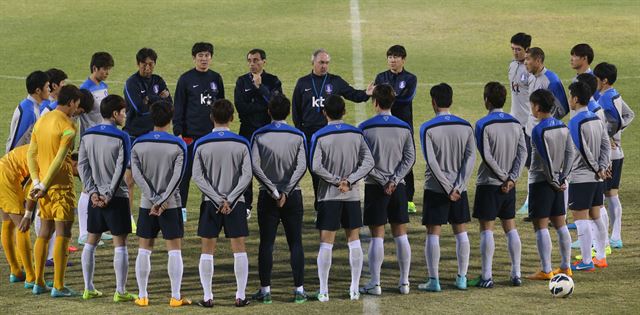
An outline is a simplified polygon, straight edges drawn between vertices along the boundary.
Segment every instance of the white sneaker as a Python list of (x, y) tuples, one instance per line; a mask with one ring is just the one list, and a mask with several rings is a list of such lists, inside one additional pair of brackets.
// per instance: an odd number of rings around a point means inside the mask
[(318, 301), (321, 302), (328, 302), (329, 300), (329, 296), (328, 294), (324, 294), (318, 293), (317, 296)]
[(400, 294), (409, 294), (410, 290), (410, 286), (407, 282), (407, 284), (402, 284), (398, 287)]
[(371, 295), (380, 296), (382, 292), (381, 290), (381, 286), (378, 284), (373, 284), (369, 283), (359, 289), (359, 292), (363, 294), (367, 294)]
[(350, 300), (359, 300), (360, 296), (360, 293), (357, 291), (351, 291), (350, 294)]
[(246, 216), (247, 220), (251, 218), (252, 213), (252, 209), (248, 208), (246, 210)]

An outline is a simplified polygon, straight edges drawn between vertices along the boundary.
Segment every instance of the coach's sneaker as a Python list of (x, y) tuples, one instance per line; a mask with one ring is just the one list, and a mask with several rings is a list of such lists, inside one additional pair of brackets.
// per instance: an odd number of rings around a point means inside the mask
[(380, 285), (378, 284), (373, 284), (369, 283), (359, 289), (359, 293), (373, 295), (379, 296), (382, 292)]
[(258, 301), (262, 302), (264, 304), (272, 304), (272, 300), (271, 293), (269, 292), (262, 292), (261, 288), (260, 290), (259, 288), (258, 291), (254, 294), (252, 295), (252, 299)]
[(398, 287), (399, 293), (404, 295), (409, 294), (410, 290), (410, 286), (409, 283), (404, 283), (406, 284), (400, 284)]
[(246, 212), (246, 216), (247, 220), (251, 218), (252, 213), (252, 209), (251, 207), (247, 207)]
[(51, 291), (52, 289), (51, 287), (46, 285), (44, 287), (36, 284), (35, 283), (32, 289), (32, 293), (33, 295), (37, 295), (45, 293)]
[(318, 293), (317, 292), (316, 297), (319, 302), (328, 302), (329, 300), (329, 295), (328, 293), (324, 294), (320, 293)]
[(140, 298), (136, 298), (134, 302), (137, 305), (143, 307), (145, 307), (149, 305), (149, 302), (148, 297), (138, 297)]
[(552, 271), (552, 272), (554, 276), (558, 274), (564, 274), (570, 277), (574, 276), (572, 271), (571, 268), (561, 269), (563, 268), (557, 268)]
[(52, 288), (51, 291), (51, 297), (57, 298), (60, 297), (69, 297), (78, 296), (78, 293), (66, 287), (63, 287), (63, 289), (59, 290), (55, 288)]
[(308, 299), (308, 295), (303, 291), (296, 291), (298, 290), (294, 291), (294, 302), (298, 304), (305, 303)]
[(581, 243), (579, 239), (571, 243), (571, 248), (574, 249), (580, 249), (581, 247)]
[(170, 307), (178, 307), (192, 304), (192, 301), (186, 298), (176, 299), (172, 297), (170, 300), (170, 304), (169, 302)]
[(571, 230), (576, 230), (577, 228), (576, 224), (574, 223), (570, 223), (566, 224), (567, 228)]
[(510, 280), (511, 281), (511, 285), (517, 287), (522, 286), (522, 279), (518, 276), (512, 276)]
[[(87, 235), (83, 236), (80, 236), (77, 241), (79, 245), (80, 245), (84, 246), (87, 240)], [(98, 243), (98, 246), (102, 246), (104, 245), (104, 241), (100, 240)], [(53, 261), (52, 264), (51, 266), (53, 266)]]
[(96, 289), (92, 290), (85, 289), (83, 293), (82, 297), (84, 300), (88, 300), (94, 298), (102, 297), (103, 295), (104, 294)]
[[(611, 255), (612, 251), (612, 246), (608, 245), (605, 248), (605, 252), (607, 256)], [(623, 247), (622, 246), (621, 244), (619, 248)]]
[[(53, 267), (54, 265), (54, 261), (53, 259), (49, 259), (45, 262), (45, 266), (48, 267)], [(68, 260), (67, 263), (67, 267), (70, 267), (74, 265), (71, 261), (72, 260)]]
[(530, 275), (526, 276), (527, 279), (532, 280), (549, 280), (553, 278), (553, 274), (552, 272), (546, 273), (543, 271), (539, 271)]
[(441, 287), (439, 281), (439, 279), (435, 278), (429, 278), (427, 282), (418, 285), (418, 289), (423, 291), (434, 292), (439, 292), (441, 291)]
[(110, 233), (106, 232), (103, 232), (101, 236), (101, 240), (108, 241), (113, 239), (113, 237)]
[(517, 212), (518, 214), (527, 215), (528, 215), (529, 211), (529, 206), (528, 201), (525, 201), (525, 202)]
[(413, 201), (409, 201), (408, 203), (408, 207), (407, 209), (408, 213), (417, 213), (417, 209), (415, 203)]
[(623, 248), (623, 243), (621, 239), (619, 240), (615, 240), (611, 239), (610, 242), (610, 246), (608, 247), (613, 248), (619, 249)]
[(237, 298), (235, 300), (235, 306), (238, 307), (244, 307), (250, 304), (250, 300), (247, 298), (243, 299)]
[(602, 259), (593, 258), (593, 263), (595, 267), (600, 268), (606, 268), (608, 267), (608, 263), (607, 262), (606, 257)]
[(586, 264), (581, 260), (577, 261), (571, 266), (571, 268), (574, 271), (588, 271), (586, 272), (594, 271), (595, 269), (595, 267), (593, 261), (591, 263), (587, 264)]
[(26, 277), (26, 276), (24, 272), (20, 275), (16, 275), (12, 274), (11, 273), (9, 279), (10, 283), (16, 283), (25, 281)]
[(466, 290), (467, 288), (467, 280), (466, 276), (462, 276), (458, 275), (457, 274), (455, 286), (460, 290)]
[(70, 253), (77, 252), (79, 249), (77, 247), (70, 245), (68, 246), (68, 250)]
[(139, 297), (135, 294), (132, 294), (125, 291), (123, 294), (122, 292), (122, 294), (116, 291), (114, 294), (113, 299), (114, 302), (127, 302), (134, 301)]
[(201, 300), (197, 302), (197, 306), (198, 305), (202, 307), (208, 308), (212, 308), (214, 305), (213, 299), (208, 299), (210, 300)]

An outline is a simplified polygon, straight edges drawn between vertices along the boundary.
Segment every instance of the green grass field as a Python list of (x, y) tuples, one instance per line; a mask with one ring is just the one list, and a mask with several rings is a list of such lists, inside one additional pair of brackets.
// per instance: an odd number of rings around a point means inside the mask
[[(130, 2), (62, 1), (48, 2), (0, 0), (0, 57), (0, 113), (0, 139), (6, 139), (13, 110), (26, 94), (23, 78), (34, 69), (62, 68), (78, 86), (87, 76), (91, 53), (106, 50), (116, 59), (109, 81), (111, 93), (122, 94), (123, 82), (136, 71), (135, 54), (140, 47), (152, 47), (160, 54), (155, 72), (164, 77), (173, 93), (178, 76), (193, 66), (189, 49), (195, 41), (212, 41), (216, 47), (212, 68), (223, 75), (230, 99), (236, 77), (246, 72), (245, 53), (256, 46), (268, 51), (268, 71), (281, 77), (286, 95), (291, 95), (297, 78), (310, 72), (309, 55), (319, 46), (328, 49), (332, 57), (330, 71), (353, 83), (351, 23), (349, 1), (181, 1)], [(414, 103), (415, 127), (434, 116), (428, 98), (428, 87), (446, 81), (455, 89), (452, 112), (474, 122), (485, 114), (481, 96), (484, 83), (494, 80), (506, 83), (510, 56), (509, 37), (520, 30), (533, 35), (533, 45), (545, 49), (547, 66), (566, 81), (575, 75), (569, 65), (569, 51), (574, 44), (587, 41), (596, 51), (594, 65), (605, 60), (619, 66), (617, 89), (635, 112), (639, 112), (640, 87), (640, 3), (630, 0), (608, 4), (600, 1), (401, 1), (359, 1), (365, 83), (386, 68), (385, 50), (392, 44), (402, 44), (408, 49), (407, 69), (419, 77), (419, 89)], [(444, 291), (436, 295), (417, 291), (417, 285), (427, 277), (423, 251), (425, 236), (419, 213), (411, 217), (410, 236), (413, 252), (411, 279), (412, 293), (403, 297), (395, 289), (398, 274), (393, 241), (388, 236), (382, 276), (383, 296), (350, 302), (347, 293), (350, 277), (346, 243), (343, 234), (337, 238), (330, 279), (331, 301), (327, 303), (310, 302), (300, 305), (290, 303), (292, 284), (286, 243), (282, 231), (277, 238), (273, 273), (274, 304), (233, 308), (234, 291), (233, 260), (228, 241), (222, 239), (216, 257), (214, 281), (215, 312), (287, 314), (306, 313), (491, 313), (632, 313), (638, 306), (640, 249), (639, 121), (625, 131), (623, 142), (626, 154), (621, 196), (624, 209), (623, 226), (624, 249), (615, 251), (609, 258), (609, 268), (575, 276), (575, 292), (570, 299), (553, 300), (545, 282), (525, 281), (522, 288), (508, 286), (509, 261), (504, 235), (497, 231), (494, 270), (495, 289), (485, 290), (472, 288), (465, 292), (456, 291), (453, 286), (456, 270), (454, 238), (449, 228), (443, 230), (440, 272)], [(115, 284), (110, 243), (98, 249), (95, 285), (109, 297), (86, 302), (79, 298), (55, 300), (45, 295), (35, 297), (18, 285), (9, 285), (6, 259), (0, 259), (0, 303), (7, 314), (58, 313), (168, 313), (169, 286), (164, 245), (160, 241), (152, 257), (152, 275), (149, 286), (151, 306), (143, 310), (131, 304), (115, 304), (110, 300)], [(189, 201), (189, 220), (185, 226), (183, 295), (196, 300), (202, 296), (198, 273), (199, 243), (196, 233), (199, 193), (193, 184)], [(314, 228), (310, 175), (302, 181), (305, 203), (304, 242), (306, 250), (306, 290), (312, 292), (318, 288), (316, 265), (318, 234)], [(522, 270), (524, 276), (539, 269), (533, 227), (517, 218), (523, 245)], [(257, 270), (258, 228), (255, 216), (249, 221), (251, 234), (248, 240), (250, 271), (247, 293), (252, 294), (259, 285)], [(480, 273), (479, 234), (476, 220), (469, 225), (472, 248), (469, 276)], [(67, 270), (66, 284), (79, 292), (83, 287), (79, 252), (69, 257), (75, 265)], [(137, 294), (134, 268), (138, 242), (132, 237), (129, 242), (130, 266), (128, 289)], [(349, 105), (346, 120), (354, 124), (358, 109), (366, 118), (373, 113), (370, 103)], [(422, 207), (423, 157), (420, 153), (415, 167), (418, 208)], [(526, 172), (519, 184), (518, 206), (524, 198)], [(179, 312), (205, 312), (199, 307), (186, 307)], [(559, 254), (554, 243), (553, 264), (559, 264)], [(368, 281), (366, 259), (361, 283)], [(52, 278), (52, 268), (47, 268), (47, 279)], [(369, 244), (363, 241), (364, 255)], [(471, 201), (475, 191), (468, 191)]]

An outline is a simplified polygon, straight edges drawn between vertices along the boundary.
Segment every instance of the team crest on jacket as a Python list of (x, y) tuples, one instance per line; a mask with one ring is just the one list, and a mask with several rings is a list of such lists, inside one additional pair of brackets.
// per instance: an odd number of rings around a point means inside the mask
[(276, 128), (280, 128), (282, 124), (278, 122), (278, 123), (275, 124)]
[(389, 120), (389, 116), (383, 116), (383, 118), (386, 122), (387, 121)]
[(447, 115), (443, 118), (446, 120), (450, 120), (452, 118), (448, 115)]
[(223, 136), (224, 134), (224, 132), (222, 131), (220, 132), (218, 132), (219, 137), (220, 136)]
[(154, 137), (155, 139), (159, 139), (160, 137), (160, 135), (159, 134), (155, 134)]
[(400, 81), (399, 85), (399, 89), (402, 89), (406, 87), (406, 83), (403, 79), (402, 81)]
[(336, 124), (335, 127), (337, 129), (341, 129), (341, 124)]
[(101, 128), (99, 129), (103, 130), (107, 127), (104, 125), (103, 125), (99, 127)]
[(218, 88), (215, 82), (211, 82), (210, 85), (211, 90), (213, 91), (217, 91), (218, 89)]
[(331, 84), (327, 84), (325, 88), (325, 92), (328, 94), (332, 94), (333, 90), (333, 86)]
[(500, 113), (499, 116), (500, 118), (504, 118), (504, 113)]
[(152, 89), (155, 94), (158, 94), (159, 92), (159, 85), (156, 84), (155, 86), (154, 84)]

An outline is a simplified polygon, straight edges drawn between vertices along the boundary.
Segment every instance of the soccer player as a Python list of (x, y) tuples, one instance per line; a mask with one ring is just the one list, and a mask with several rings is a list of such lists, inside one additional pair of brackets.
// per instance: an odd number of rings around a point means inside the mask
[(441, 226), (448, 223), (452, 225), (452, 229), (456, 239), (456, 252), (458, 268), (455, 286), (461, 290), (466, 290), (467, 286), (466, 276), (468, 268), (470, 245), (466, 229), (465, 223), (470, 221), (467, 192), (467, 184), (473, 170), (475, 159), (475, 144), (472, 125), (465, 120), (451, 114), (449, 110), (452, 104), (453, 89), (447, 84), (441, 83), (432, 87), (430, 91), (432, 106), (437, 116), (423, 124), (420, 129), (420, 136), (422, 151), (427, 163), (425, 175), (424, 198), (424, 205), (422, 223), (426, 227), (427, 233), (425, 247), (425, 255), (428, 268), (428, 282), (419, 285), (419, 290), (437, 292), (441, 291), (439, 278), (440, 242)]
[(56, 234), (54, 249), (54, 286), (51, 292), (51, 297), (66, 297), (76, 295), (73, 291), (64, 286), (64, 277), (67, 265), (68, 255), (68, 249), (74, 217), (74, 208), (75, 198), (73, 173), (70, 152), (75, 140), (76, 128), (72, 118), (82, 113), (91, 111), (93, 104), (89, 102), (82, 102), (83, 94), (75, 85), (67, 85), (61, 88), (58, 98), (58, 105), (55, 110), (36, 122), (32, 135), (28, 155), (29, 172), (33, 183), (30, 193), (31, 198), (38, 199), (41, 219), (41, 227), (34, 248), (35, 284), (32, 291), (36, 295), (47, 291), (44, 280), (44, 269), (47, 256), (47, 244), (54, 230)]
[(40, 107), (43, 102), (49, 98), (49, 77), (45, 72), (39, 71), (33, 71), (26, 79), (26, 86), (28, 94), (26, 98), (16, 107), (11, 120), (9, 134), (5, 149), (5, 154), (17, 147), (29, 143), (34, 125), (40, 116)]
[[(275, 95), (282, 94), (282, 85), (278, 77), (263, 70), (267, 62), (265, 50), (255, 48), (249, 51), (246, 56), (249, 69), (249, 73), (239, 76), (236, 82), (234, 94), (234, 99), (235, 105), (240, 121), (240, 127), (239, 134), (250, 141), (253, 134), (256, 130), (270, 123), (271, 119), (268, 114), (267, 106), (271, 98)], [(253, 195), (252, 182), (244, 193), (245, 203), (247, 207), (247, 215), (250, 216), (253, 199)]]
[(584, 73), (591, 74), (592, 72), (590, 65), (594, 58), (594, 53), (593, 49), (589, 45), (585, 43), (575, 45), (570, 52), (570, 64), (572, 69), (576, 71), (576, 77), (572, 80), (573, 82), (577, 81), (577, 76)]
[(66, 79), (68, 78), (65, 72), (59, 69), (53, 68), (46, 71), (46, 72), (49, 77), (50, 86), (50, 92), (48, 100), (44, 101), (40, 107), (40, 115), (42, 116), (47, 113), (55, 109), (57, 102), (58, 94), (62, 86), (66, 85)]
[(210, 69), (214, 48), (211, 43), (199, 42), (193, 45), (191, 53), (195, 67), (181, 75), (177, 83), (174, 99), (175, 109), (173, 120), (173, 134), (185, 140), (188, 150), (187, 158), (185, 161), (186, 169), (183, 180), (180, 184), (180, 194), (182, 205), (183, 219), (186, 219), (187, 210), (186, 206), (188, 198), (190, 180), (192, 173), (193, 142), (211, 132), (214, 126), (210, 119), (211, 112), (210, 107), (216, 100), (225, 98), (224, 84), (220, 74)]
[[(536, 90), (543, 89), (550, 91), (554, 97), (554, 106), (551, 113), (557, 119), (561, 119), (569, 113), (569, 107), (565, 91), (561, 81), (555, 73), (547, 69), (544, 65), (545, 53), (540, 47), (533, 47), (526, 50), (525, 61), (525, 66), (530, 74), (529, 81), (529, 96)], [(527, 129), (529, 133), (536, 123), (535, 121), (530, 119)]]
[[(391, 114), (408, 124), (413, 135), (413, 114), (412, 103), (417, 91), (417, 77), (413, 74), (407, 71), (404, 67), (407, 55), (406, 50), (402, 45), (393, 45), (386, 51), (388, 70), (380, 73), (376, 77), (374, 83), (376, 86), (380, 84), (389, 84), (393, 89), (396, 95), (395, 100), (391, 109)], [(417, 211), (413, 199), (415, 191), (413, 171), (411, 167), (404, 181), (408, 204), (408, 213), (414, 213)]]
[(520, 262), (521, 256), (521, 244), (514, 219), (515, 215), (516, 190), (515, 185), (520, 175), (526, 159), (527, 152), (524, 132), (518, 120), (502, 110), (506, 99), (506, 88), (498, 82), (488, 82), (484, 88), (484, 106), (490, 113), (476, 122), (475, 133), (476, 144), (482, 160), (478, 172), (476, 191), (473, 209), (473, 217), (478, 219), (480, 224), (480, 248), (482, 260), (482, 275), (478, 278), (469, 281), (469, 285), (485, 288), (491, 288), (495, 285), (492, 276), (492, 263), (495, 246), (493, 233), (496, 217), (499, 217), (507, 240), (507, 246), (511, 260), (511, 271), (510, 278), (513, 286), (521, 286)]
[[(343, 79), (340, 76), (329, 73), (330, 54), (324, 49), (319, 49), (314, 51), (311, 57), (312, 70), (311, 73), (298, 79), (293, 93), (292, 102), (292, 119), (296, 128), (304, 132), (308, 141), (311, 141), (313, 134), (322, 128), (327, 125), (327, 119), (322, 111), (329, 96), (334, 95), (338, 95), (354, 102), (366, 102), (373, 91), (374, 84), (370, 83), (366, 90), (357, 90), (352, 87)], [(317, 175), (312, 172), (312, 182), (314, 190), (314, 208), (318, 212), (318, 187), (319, 179)]]
[(585, 83), (589, 88), (591, 95), (588, 105), (588, 110), (594, 113), (604, 122), (606, 122), (606, 116), (603, 109), (593, 97), (597, 91), (597, 80), (595, 76), (591, 73), (583, 73), (576, 76), (576, 81)]
[(360, 289), (361, 293), (376, 295), (381, 295), (380, 272), (384, 257), (384, 244), (385, 224), (389, 222), (396, 246), (396, 252), (400, 273), (398, 288), (401, 294), (408, 294), (410, 289), (408, 279), (411, 260), (411, 250), (407, 236), (408, 208), (405, 178), (415, 162), (415, 150), (411, 126), (406, 122), (392, 115), (392, 110), (398, 103), (394, 96), (394, 89), (391, 85), (383, 83), (375, 87), (372, 96), (372, 103), (377, 115), (363, 122), (359, 127), (362, 131), (365, 139), (370, 146), (375, 165), (365, 180), (365, 203), (363, 223), (368, 226), (371, 234), (368, 254), (370, 278), (369, 283)]
[[(605, 250), (607, 231), (607, 227), (600, 217), (600, 209), (603, 204), (603, 195), (604, 189), (603, 180), (608, 177), (607, 171), (610, 163), (610, 156), (611, 147), (604, 123), (597, 115), (589, 111), (587, 106), (592, 94), (588, 84), (581, 82), (574, 82), (569, 87), (570, 94), (569, 103), (575, 114), (569, 123), (570, 134), (577, 153), (574, 160), (569, 182), (569, 208), (572, 212), (581, 246), (582, 259), (571, 266), (571, 270), (590, 271), (594, 270), (594, 265), (600, 268), (607, 267)], [(592, 238), (596, 240), (596, 258), (592, 262), (591, 253)], [(592, 224), (596, 225), (596, 237), (592, 237)]]
[(213, 102), (210, 118), (215, 126), (211, 133), (195, 141), (194, 152), (193, 179), (204, 195), (201, 205), (200, 217), (198, 225), (198, 234), (201, 238), (201, 255), (199, 267), (200, 278), (204, 293), (204, 299), (197, 304), (206, 307), (213, 307), (213, 295), (211, 285), (214, 269), (214, 259), (219, 233), (224, 229), (225, 235), (230, 241), (234, 259), (234, 270), (237, 286), (235, 301), (235, 307), (244, 307), (250, 303), (245, 293), (248, 276), (248, 261), (245, 245), (245, 239), (248, 235), (248, 227), (243, 194), (252, 177), (251, 161), (249, 143), (246, 139), (230, 131), (229, 126), (233, 119), (233, 105), (229, 100), (221, 99)]
[(257, 130), (252, 137), (252, 161), (253, 171), (261, 186), (258, 199), (258, 223), (260, 230), (260, 239), (258, 264), (261, 288), (252, 298), (267, 304), (271, 303), (271, 285), (274, 243), (279, 223), (282, 222), (290, 252), (290, 262), (292, 270), (294, 283), (294, 302), (303, 303), (308, 299), (303, 287), (304, 281), (304, 249), (302, 243), (303, 200), (299, 183), (306, 170), (306, 139), (302, 132), (286, 123), (286, 119), (290, 112), (290, 102), (284, 95), (274, 95), (268, 104), (268, 112), (273, 122)]
[[(510, 115), (516, 118), (525, 130), (529, 120), (532, 119), (529, 103), (529, 73), (524, 63), (525, 59), (526, 51), (531, 45), (532, 36), (521, 32), (511, 36), (511, 50), (514, 58), (509, 65), (508, 77), (511, 85), (511, 106)], [(528, 168), (530, 164), (531, 149), (530, 142), (530, 135), (525, 131), (525, 140), (527, 148), (527, 154), (525, 165)], [(528, 195), (523, 205), (517, 212), (521, 214), (527, 214), (528, 210)]]
[(103, 118), (103, 123), (87, 129), (82, 136), (79, 149), (78, 171), (85, 190), (90, 196), (87, 227), (89, 234), (82, 253), (82, 268), (85, 284), (83, 299), (89, 299), (102, 296), (102, 292), (96, 289), (93, 282), (95, 262), (95, 250), (103, 232), (109, 231), (113, 234), (114, 249), (113, 264), (116, 277), (116, 291), (113, 298), (114, 302), (133, 301), (136, 297), (125, 290), (128, 272), (128, 253), (126, 245), (126, 239), (131, 230), (131, 226), (128, 191), (123, 179), (124, 173), (129, 163), (130, 149), (130, 136), (116, 127), (123, 125), (126, 118), (126, 104), (124, 99), (117, 95), (110, 95), (101, 100), (101, 114)]
[(332, 258), (332, 250), (337, 230), (342, 226), (348, 239), (349, 255), (349, 260), (351, 271), (350, 300), (358, 300), (360, 296), (359, 289), (359, 283), (363, 261), (363, 256), (359, 236), (359, 232), (362, 225), (359, 185), (358, 181), (363, 178), (371, 171), (375, 164), (368, 145), (365, 140), (360, 129), (344, 123), (342, 119), (345, 113), (345, 102), (339, 95), (331, 95), (325, 101), (323, 108), (323, 114), (328, 121), (328, 125), (320, 129), (312, 135), (310, 150), (310, 170), (318, 176), (320, 180), (317, 191), (318, 203), (318, 209), (316, 227), (320, 232), (320, 246), (317, 259), (320, 288), (317, 297), (320, 302), (327, 302), (329, 298), (328, 281)]
[[(571, 237), (565, 223), (565, 204), (563, 191), (567, 189), (566, 179), (571, 171), (573, 160), (574, 151), (569, 129), (559, 120), (553, 117), (556, 99), (550, 91), (543, 89), (532, 91), (530, 96), (531, 110), (533, 115), (539, 122), (532, 131), (532, 161), (528, 178), (530, 198), (529, 213), (536, 235), (536, 242), (541, 264), (541, 270), (525, 278), (532, 280), (550, 280), (555, 273), (566, 273), (570, 275), (571, 243)], [(561, 263), (559, 269), (552, 270), (551, 257), (551, 240), (548, 228), (550, 220), (556, 230), (561, 254)]]
[(22, 185), (26, 181), (25, 188), (30, 186), (27, 158), (28, 145), (23, 145), (12, 150), (0, 159), (0, 203), (0, 214), (2, 214), (2, 245), (10, 270), (9, 282), (15, 283), (24, 281), (24, 287), (28, 289), (33, 288), (35, 279), (31, 243), (29, 230), (32, 220), (35, 202), (27, 197), (25, 206), (25, 190)]
[[(93, 96), (94, 100), (93, 110), (80, 115), (80, 134), (84, 134), (85, 130), (102, 123), (102, 117), (100, 111), (100, 106), (101, 102), (108, 94), (108, 86), (105, 82), (109, 75), (111, 70), (114, 66), (114, 61), (112, 56), (107, 52), (95, 52), (92, 56), (90, 63), (90, 68), (91, 74), (83, 83), (79, 88), (89, 90)], [(90, 200), (89, 195), (83, 191), (78, 200), (78, 212), (79, 228), (78, 243), (84, 245), (88, 235), (87, 227), (88, 213), (88, 207)], [(107, 240), (112, 237), (106, 233), (102, 235), (102, 239)]]
[(165, 100), (160, 100), (151, 105), (150, 112), (151, 118), (154, 124), (154, 130), (137, 138), (131, 149), (131, 164), (132, 174), (136, 184), (141, 189), (141, 199), (136, 233), (139, 238), (139, 246), (135, 269), (139, 292), (135, 303), (142, 307), (149, 305), (147, 287), (151, 266), (151, 254), (158, 234), (161, 230), (168, 252), (167, 269), (171, 285), (171, 297), (169, 305), (175, 307), (192, 304), (190, 300), (182, 297), (180, 291), (183, 272), (183, 262), (181, 252), (184, 229), (181, 211), (181, 202), (178, 187), (185, 171), (184, 162), (187, 153), (186, 145), (182, 139), (168, 133), (173, 115), (173, 106)]
[(618, 195), (619, 191), (624, 155), (621, 145), (621, 138), (623, 129), (629, 126), (635, 115), (631, 108), (627, 105), (613, 86), (617, 79), (617, 69), (615, 65), (604, 62), (599, 64), (595, 67), (593, 72), (597, 80), (599, 95), (598, 102), (605, 112), (607, 131), (611, 141), (611, 178), (605, 181), (605, 195), (609, 210), (610, 223), (612, 227), (610, 242), (611, 247), (616, 248), (622, 248), (623, 244), (621, 238), (621, 224), (622, 206)]

